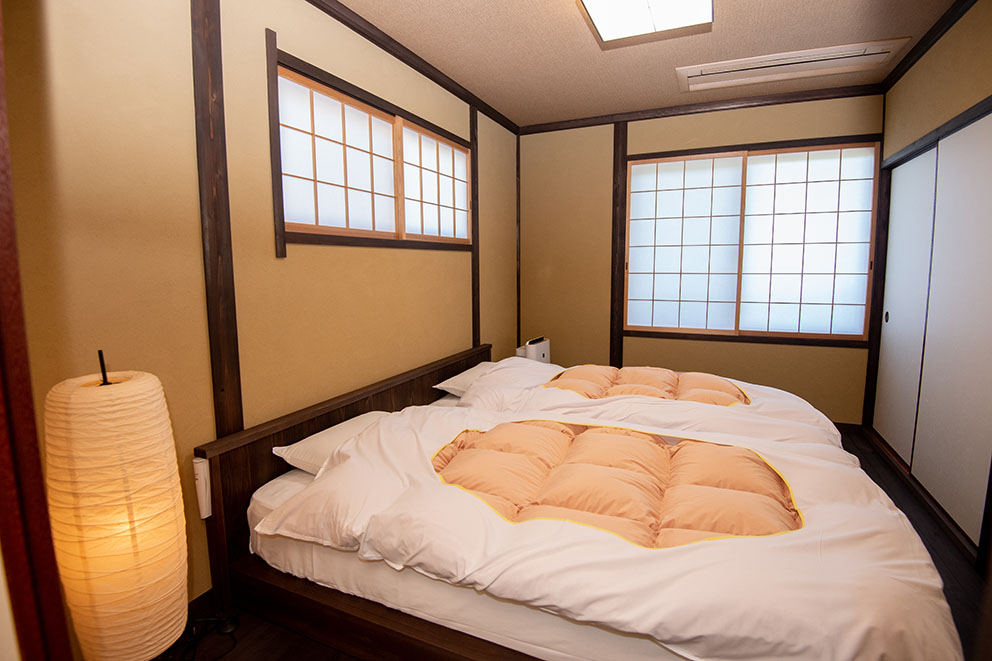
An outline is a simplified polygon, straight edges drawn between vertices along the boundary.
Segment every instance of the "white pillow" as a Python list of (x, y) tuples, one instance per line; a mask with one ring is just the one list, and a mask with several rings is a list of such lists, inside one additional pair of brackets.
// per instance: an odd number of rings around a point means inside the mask
[(282, 458), (291, 465), (312, 474), (316, 475), (326, 460), (335, 449), (390, 413), (383, 411), (370, 411), (333, 426), (288, 446), (272, 447), (273, 454)]
[(432, 387), (445, 391), (461, 398), (475, 380), (487, 373), (495, 364), (494, 362), (484, 361), (473, 367), (438, 384)]

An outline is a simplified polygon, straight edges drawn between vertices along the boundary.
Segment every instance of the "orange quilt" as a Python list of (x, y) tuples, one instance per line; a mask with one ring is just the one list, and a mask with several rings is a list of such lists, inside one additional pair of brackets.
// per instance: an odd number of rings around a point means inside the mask
[(653, 367), (629, 367), (619, 368), (595, 365), (583, 365), (567, 369), (552, 378), (545, 386), (573, 391), (584, 397), (592, 399), (622, 395), (641, 395), (667, 399), (691, 401), (728, 406), (740, 403), (746, 405), (750, 404), (750, 400), (742, 390), (727, 379), (707, 373), (690, 372), (678, 373), (668, 369)]
[(433, 456), (433, 466), (444, 482), (461, 487), (483, 500), (508, 522), (522, 522), (537, 519), (565, 520), (605, 530), (642, 547), (665, 548), (717, 537), (774, 535), (801, 528), (804, 521), (793, 500), (791, 489), (777, 471), (755, 452), (745, 448), (663, 436), (618, 428), (536, 420), (501, 424), (487, 432), (465, 430)]

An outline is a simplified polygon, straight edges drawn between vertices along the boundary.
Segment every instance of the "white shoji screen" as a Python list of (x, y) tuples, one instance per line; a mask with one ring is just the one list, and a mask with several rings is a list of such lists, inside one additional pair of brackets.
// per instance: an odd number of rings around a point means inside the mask
[(318, 91), (296, 79), (296, 74), (279, 70), (279, 110), (284, 220), (288, 223), (389, 234), (394, 236), (396, 229), (396, 203), (394, 193), (393, 117), (330, 91)]
[(630, 163), (627, 248), (626, 328), (688, 330), (711, 333), (846, 336), (865, 335), (877, 159), (876, 145), (858, 145), (769, 152), (739, 152)]
[(630, 169), (630, 216), (628, 238), (628, 298), (627, 321), (628, 326), (729, 330), (735, 329), (738, 274), (743, 155), (727, 155), (717, 158), (693, 158), (632, 165)]
[(405, 207), (405, 229), (407, 234), (464, 239), (469, 239), (468, 212), (469, 208), (468, 153), (463, 149), (408, 125), (403, 125), (403, 171)]
[(860, 147), (748, 155), (741, 293), (740, 330), (863, 336), (865, 328), (875, 175), (875, 147)]

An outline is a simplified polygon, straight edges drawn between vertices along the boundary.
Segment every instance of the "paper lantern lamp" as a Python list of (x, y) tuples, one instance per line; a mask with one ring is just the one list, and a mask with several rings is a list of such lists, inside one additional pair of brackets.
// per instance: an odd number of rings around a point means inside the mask
[(171, 424), (161, 383), (153, 374), (132, 371), (111, 373), (107, 385), (96, 375), (66, 380), (51, 389), (45, 401), (45, 457), (47, 490), (54, 547), (65, 596), (83, 655), (88, 660), (147, 660), (166, 650), (184, 631), (187, 614), (187, 556), (184, 512)]

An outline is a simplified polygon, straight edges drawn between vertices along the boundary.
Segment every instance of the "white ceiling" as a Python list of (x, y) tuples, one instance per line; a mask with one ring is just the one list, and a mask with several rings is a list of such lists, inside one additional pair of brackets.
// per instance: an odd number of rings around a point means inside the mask
[[(602, 51), (574, 0), (342, 0), (344, 4), (447, 75), (520, 126), (704, 102), (881, 82), (890, 70), (951, 5), (954, 0), (714, 0), (713, 32)], [(675, 67), (791, 51), (892, 38), (909, 36), (911, 40), (885, 69), (696, 92), (680, 92)]]

